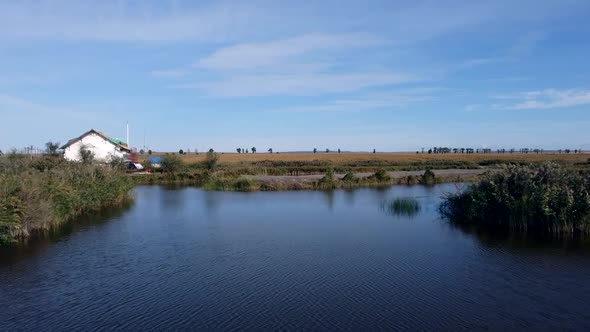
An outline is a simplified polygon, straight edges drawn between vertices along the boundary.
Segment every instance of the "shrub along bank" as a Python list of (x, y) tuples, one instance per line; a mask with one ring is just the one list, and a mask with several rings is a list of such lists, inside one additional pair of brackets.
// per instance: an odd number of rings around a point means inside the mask
[(52, 229), (83, 214), (99, 210), (106, 207), (118, 205), (130, 200), (130, 191), (133, 187), (133, 183), (126, 174), (117, 167), (67, 162), (58, 157), (47, 157), (32, 161), (14, 156), (0, 158), (0, 244), (12, 243), (27, 239), (32, 236)]
[(501, 172), (488, 175), (478, 183), (470, 186), (465, 191), (449, 195), (440, 207), (441, 213), (452, 221), (461, 225), (530, 232), (561, 233), (577, 233), (590, 234), (590, 173), (561, 167), (552, 163), (547, 163), (540, 166), (508, 166)]

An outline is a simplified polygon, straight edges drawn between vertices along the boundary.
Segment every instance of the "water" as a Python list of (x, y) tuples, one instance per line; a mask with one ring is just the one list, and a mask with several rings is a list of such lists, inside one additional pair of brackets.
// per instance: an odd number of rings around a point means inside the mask
[[(541, 242), (519, 237), (501, 237), (465, 232), (438, 219), (436, 208), (443, 192), (455, 190), (454, 184), (429, 188), (419, 186), (327, 192), (297, 192), (247, 193), (207, 192), (192, 188), (138, 187), (134, 206), (82, 220), (51, 239), (37, 242), (27, 247), (0, 251), (0, 330), (196, 330), (277, 330), (360, 330), (389, 329), (431, 330), (518, 329), (560, 329), (589, 330), (590, 323), (590, 246), (578, 240), (557, 240)], [(384, 203), (397, 198), (415, 198), (421, 206), (416, 214), (397, 214), (383, 208)]]

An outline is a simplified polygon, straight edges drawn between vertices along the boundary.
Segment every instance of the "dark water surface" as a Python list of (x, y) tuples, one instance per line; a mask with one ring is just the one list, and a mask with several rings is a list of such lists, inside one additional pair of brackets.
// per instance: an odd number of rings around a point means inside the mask
[[(81, 221), (56, 238), (39, 242), (25, 248), (0, 250), (0, 331), (31, 330), (252, 330), (373, 330), (377, 329), (456, 330), (490, 329), (495, 330), (590, 330), (590, 246), (578, 240), (540, 242), (518, 237), (505, 238), (464, 232), (438, 219), (436, 208), (444, 191), (455, 190), (453, 184), (429, 188), (418, 186), (348, 191), (247, 193), (207, 192), (192, 188), (138, 187), (134, 206)], [(421, 205), (416, 215), (399, 215), (385, 208), (383, 203), (397, 197), (415, 197)]]

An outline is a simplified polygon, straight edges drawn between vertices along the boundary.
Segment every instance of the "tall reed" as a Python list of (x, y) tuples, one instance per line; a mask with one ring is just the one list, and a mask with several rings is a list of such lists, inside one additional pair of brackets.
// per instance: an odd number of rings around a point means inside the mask
[(441, 205), (440, 210), (442, 214), (453, 222), (465, 225), (482, 226), (497, 229), (510, 229), (530, 232), (537, 231), (556, 233), (581, 233), (590, 234), (590, 173), (564, 168), (552, 163), (546, 163), (539, 166), (508, 166), (501, 172), (488, 175), (478, 183), (470, 186), (465, 191), (449, 195)]
[(129, 194), (133, 184), (127, 175), (123, 172), (105, 165), (92, 165), (72, 163), (53, 157), (33, 161), (9, 159), (0, 160), (0, 244), (5, 244), (27, 239), (31, 236), (51, 229), (82, 214), (99, 210), (107, 206), (117, 205), (131, 198)]

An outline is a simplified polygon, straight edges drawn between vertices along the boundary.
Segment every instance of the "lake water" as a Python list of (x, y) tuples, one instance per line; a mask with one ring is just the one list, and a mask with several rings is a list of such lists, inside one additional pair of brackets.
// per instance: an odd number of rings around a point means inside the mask
[[(590, 329), (590, 245), (579, 240), (537, 241), (516, 236), (502, 237), (471, 233), (455, 228), (438, 218), (437, 207), (444, 193), (456, 190), (455, 184), (428, 188), (420, 186), (326, 192), (260, 192), (254, 193), (208, 192), (193, 188), (138, 187), (134, 206), (79, 221), (52, 239), (40, 241), (27, 247), (0, 250), (0, 330), (196, 330), (364, 330), (387, 329), (438, 330)], [(411, 216), (400, 215), (383, 208), (383, 203), (400, 198), (414, 197), (420, 204), (420, 212)]]

